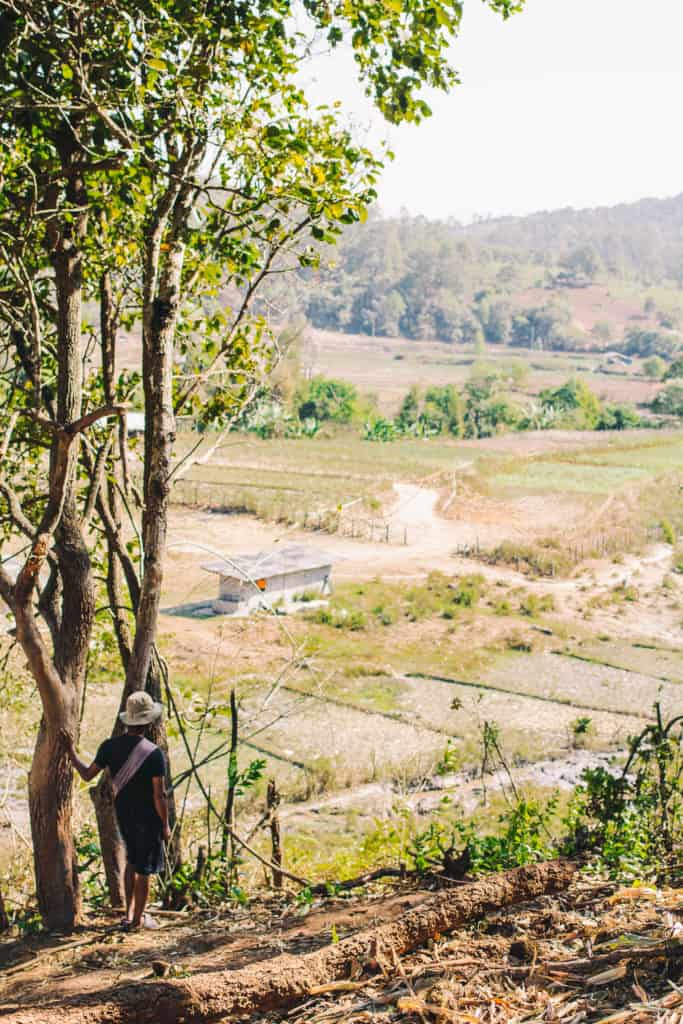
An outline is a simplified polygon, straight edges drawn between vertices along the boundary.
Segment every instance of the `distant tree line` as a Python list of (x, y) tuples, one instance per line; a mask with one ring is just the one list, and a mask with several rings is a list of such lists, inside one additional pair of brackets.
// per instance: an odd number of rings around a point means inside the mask
[[(570, 305), (556, 299), (558, 290), (583, 287), (599, 277), (636, 279), (644, 289), (663, 281), (683, 288), (683, 195), (671, 200), (653, 200), (604, 210), (578, 211), (565, 210), (524, 217), (484, 221), (465, 227), (454, 221), (429, 221), (421, 217), (372, 218), (345, 231), (329, 264), (314, 270), (304, 269), (281, 285), (279, 299), (285, 290), (289, 310), (297, 309), (317, 328), (374, 336), (398, 336), (462, 343), (507, 343), (524, 347), (561, 349), (621, 347), (608, 321), (597, 322), (589, 334), (572, 326)], [(632, 354), (672, 356), (679, 344), (677, 316), (659, 310), (657, 330), (632, 329), (624, 341)], [(526, 304), (519, 298), (527, 288), (551, 288), (554, 297), (544, 303)], [(656, 303), (649, 297), (643, 320), (657, 316)]]

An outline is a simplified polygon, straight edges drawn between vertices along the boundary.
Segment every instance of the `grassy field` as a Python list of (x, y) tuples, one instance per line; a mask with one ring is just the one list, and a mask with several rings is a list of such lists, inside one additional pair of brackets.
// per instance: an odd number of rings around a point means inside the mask
[[(396, 506), (395, 483), (417, 483), (438, 493), (449, 521), (467, 525), (491, 547), (509, 541), (517, 546), (563, 536), (571, 529), (576, 559), (593, 556), (587, 542), (593, 537), (595, 552), (638, 548), (665, 518), (683, 530), (680, 488), (683, 477), (683, 432), (655, 431), (508, 434), (480, 441), (461, 441), (453, 439), (404, 440), (383, 444), (363, 441), (351, 427), (309, 440), (261, 440), (252, 436), (231, 435), (206, 465), (195, 465), (173, 488), (175, 503), (224, 511), (244, 511), (274, 522), (346, 532), (368, 523), (380, 530)], [(390, 539), (420, 542), (419, 530), (395, 529)], [(450, 542), (444, 533), (444, 544), (461, 544), (455, 532)], [(181, 434), (180, 446), (189, 446), (189, 438)]]
[(474, 366), (488, 366), (493, 371), (503, 371), (519, 382), (513, 386), (520, 398), (536, 395), (541, 389), (559, 386), (572, 376), (579, 376), (602, 398), (617, 402), (645, 403), (652, 400), (658, 386), (641, 374), (638, 363), (629, 374), (601, 372), (602, 360), (598, 353), (543, 352), (489, 344), (484, 353), (474, 354), (471, 347), (462, 347), (436, 342), (418, 342), (401, 339), (377, 338), (312, 331), (310, 344), (313, 348), (312, 364), (315, 371), (351, 381), (361, 392), (373, 395), (385, 413), (393, 415), (406, 392), (415, 384), (423, 388), (448, 384), (462, 387), (471, 374)]
[(267, 518), (300, 521), (307, 515), (312, 516), (361, 498), (367, 511), (378, 511), (385, 500), (390, 497), (394, 481), (419, 481), (437, 474), (452, 475), (461, 466), (473, 460), (455, 441), (434, 439), (428, 443), (420, 440), (405, 440), (385, 445), (361, 441), (356, 430), (346, 429), (333, 436), (294, 440), (260, 440), (251, 436), (231, 436), (227, 447), (219, 451), (207, 465), (193, 467), (190, 473), (174, 486), (175, 500), (197, 504), (246, 510)]

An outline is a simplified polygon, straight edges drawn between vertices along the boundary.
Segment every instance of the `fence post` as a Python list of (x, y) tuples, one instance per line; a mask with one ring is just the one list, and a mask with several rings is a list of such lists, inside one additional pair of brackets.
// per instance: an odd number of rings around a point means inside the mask
[(390, 527), (388, 523), (386, 526), (386, 537), (385, 539), (387, 544), (389, 543), (389, 539)]

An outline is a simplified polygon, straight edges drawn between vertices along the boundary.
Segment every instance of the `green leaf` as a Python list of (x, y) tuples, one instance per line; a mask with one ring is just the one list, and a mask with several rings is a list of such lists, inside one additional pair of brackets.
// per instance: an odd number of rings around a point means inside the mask
[(159, 58), (155, 57), (150, 57), (147, 62), (149, 67), (153, 68), (158, 71), (165, 72), (168, 70), (167, 65), (165, 61)]
[(73, 71), (71, 67), (65, 63), (61, 63), (61, 71), (62, 75), (65, 80), (73, 80)]

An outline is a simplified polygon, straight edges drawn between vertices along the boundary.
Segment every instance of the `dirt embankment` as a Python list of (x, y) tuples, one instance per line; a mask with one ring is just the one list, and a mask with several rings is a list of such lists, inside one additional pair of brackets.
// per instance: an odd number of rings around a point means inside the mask
[(527, 902), (547, 893), (560, 892), (568, 886), (577, 867), (569, 862), (556, 861), (529, 867), (523, 867), (434, 895), (395, 918), (303, 955), (285, 954), (235, 970), (196, 973), (190, 980), (151, 981), (129, 984), (55, 1003), (53, 996), (27, 1010), (19, 1008), (5, 1016), (6, 1024), (209, 1024), (223, 1019), (283, 1011), (303, 1001), (320, 989), (366, 973), (371, 975), (393, 969), (399, 957), (453, 930), (465, 922), (508, 905)]

